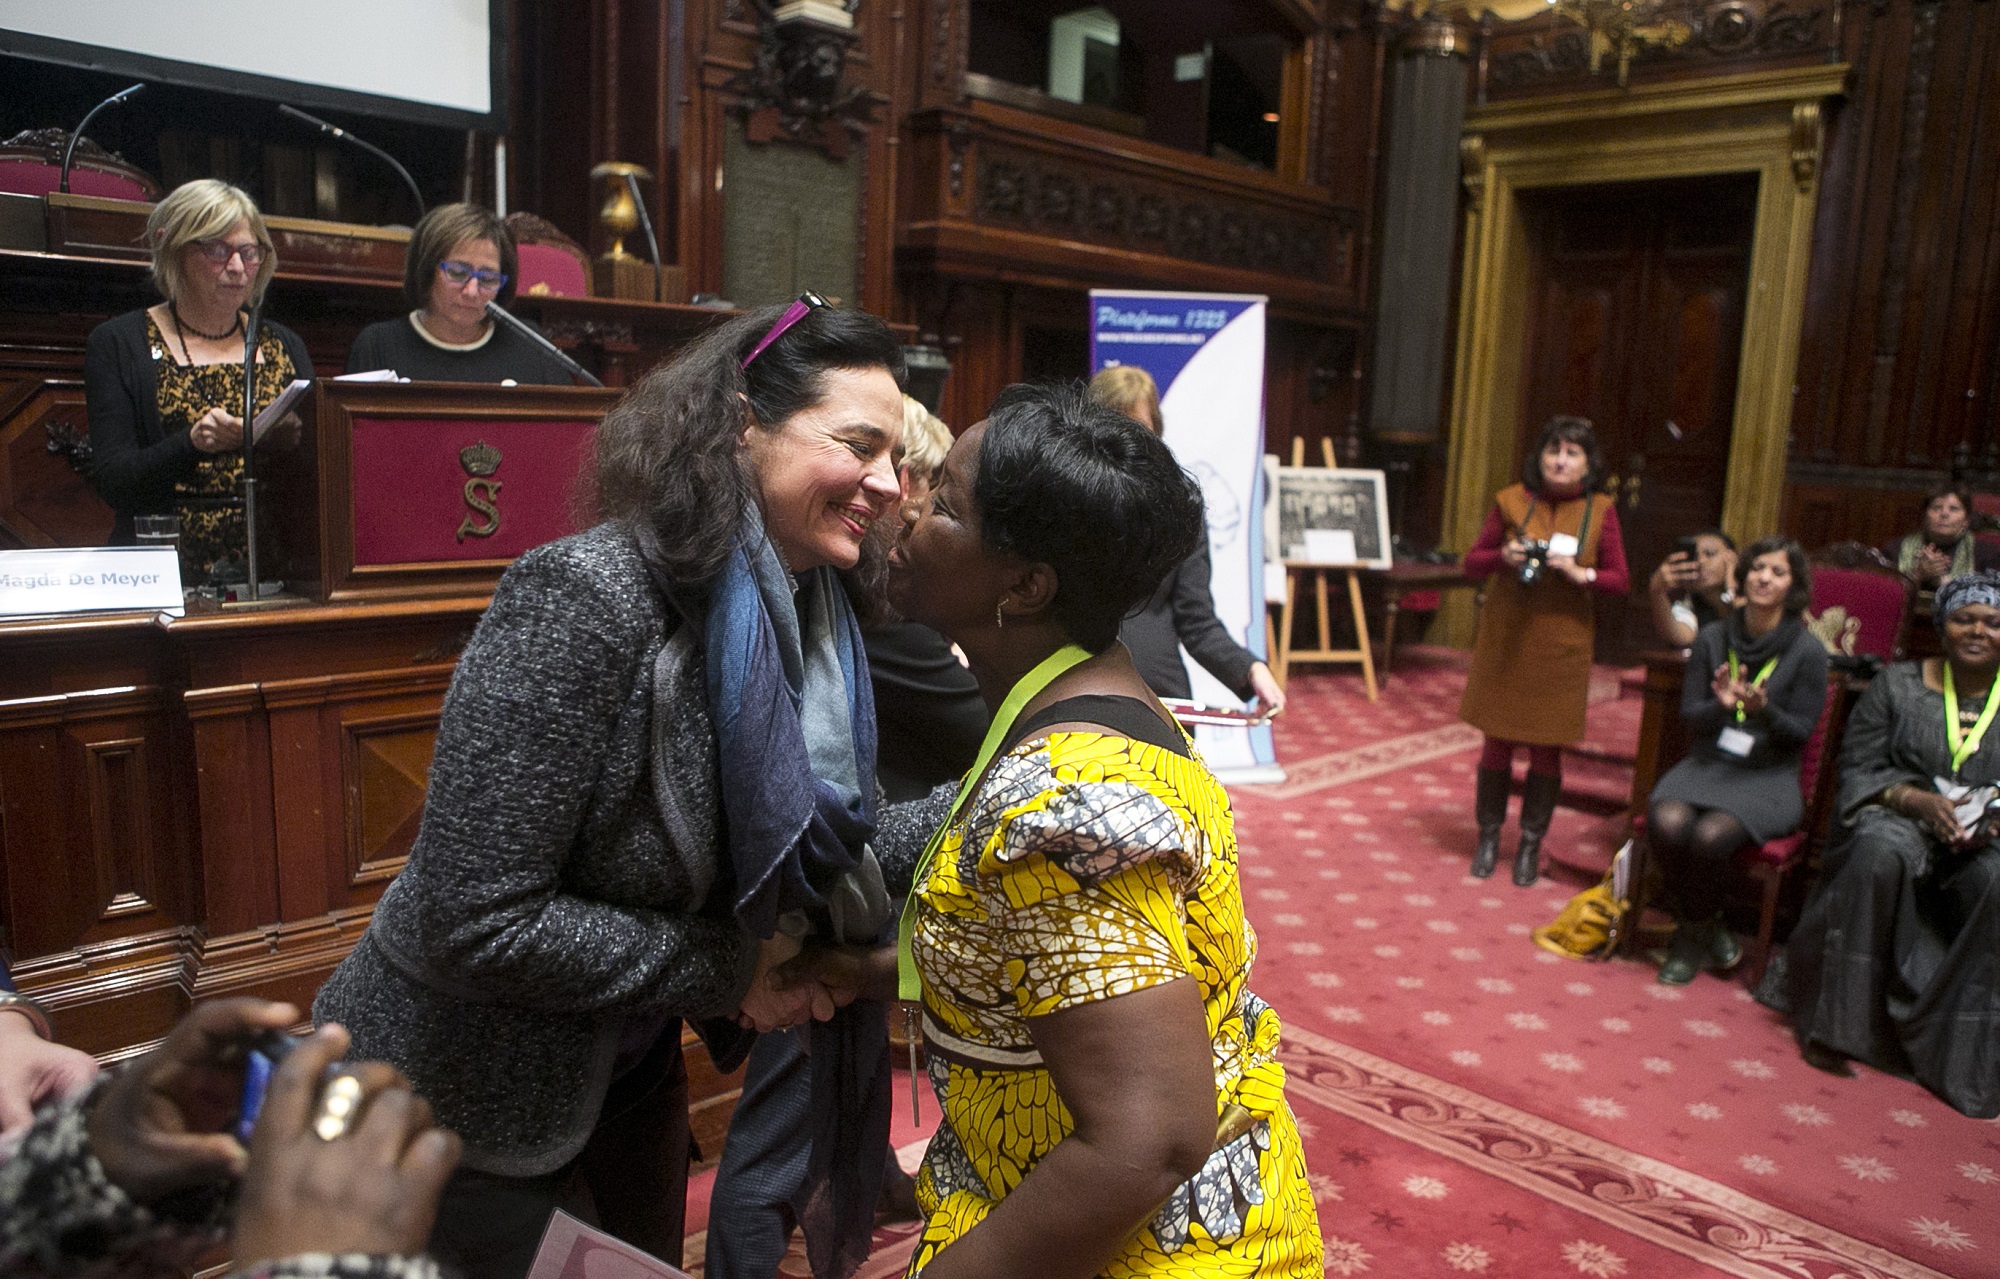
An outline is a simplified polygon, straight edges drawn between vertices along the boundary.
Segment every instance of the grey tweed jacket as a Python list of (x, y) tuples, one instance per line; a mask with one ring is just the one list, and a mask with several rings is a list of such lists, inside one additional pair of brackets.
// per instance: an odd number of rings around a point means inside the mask
[[(460, 662), (444, 704), (422, 825), (407, 865), (379, 902), (367, 932), (316, 998), (315, 1020), (340, 1022), (354, 1034), (353, 1057), (394, 1062), (464, 1141), (466, 1166), (513, 1177), (548, 1173), (578, 1155), (596, 1123), (624, 1032), (675, 1016), (696, 1019), (733, 1013), (750, 984), (758, 944), (735, 925), (726, 903), (706, 901), (723, 857), (715, 745), (699, 649), (654, 585), (629, 534), (608, 524), (525, 553), (506, 573)], [(885, 812), (876, 844), (888, 875), (901, 881), (950, 797), (943, 793)], [(669, 750), (654, 752), (655, 714)]]

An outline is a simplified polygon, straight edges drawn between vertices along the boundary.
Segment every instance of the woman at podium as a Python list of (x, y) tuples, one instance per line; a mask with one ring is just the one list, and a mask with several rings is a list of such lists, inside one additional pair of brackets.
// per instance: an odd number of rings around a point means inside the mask
[[(88, 337), (85, 360), (86, 405), (93, 456), (89, 480), (116, 514), (111, 543), (132, 544), (135, 515), (178, 515), (183, 578), (190, 584), (241, 579), (245, 539), (242, 509), (236, 504), (242, 463), (246, 312), (259, 303), (277, 265), (273, 242), (255, 204), (242, 190), (220, 181), (202, 178), (178, 188), (157, 205), (146, 223), (154, 279), (164, 301), (105, 321)], [(304, 342), (283, 326), (265, 319), (259, 328), (253, 402), (261, 409), (296, 377), (312, 375)]]
[(404, 295), (413, 308), (406, 317), (378, 322), (361, 330), (350, 349), (345, 371), (355, 373), (389, 369), (410, 380), (423, 381), (571, 385), (571, 378), (557, 361), (512, 330), (497, 325), (486, 312), (489, 302), (505, 306), (513, 298), (518, 267), (515, 241), (500, 216), (473, 204), (455, 203), (436, 207), (420, 220), (413, 233), (406, 257)]

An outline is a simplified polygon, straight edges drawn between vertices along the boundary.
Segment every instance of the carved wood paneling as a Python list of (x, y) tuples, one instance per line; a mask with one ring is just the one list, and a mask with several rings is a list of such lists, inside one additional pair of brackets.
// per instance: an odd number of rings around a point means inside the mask
[[(1676, 48), (1644, 45), (1633, 60), (1633, 81), (1681, 76), (1729, 74), (1757, 68), (1828, 60), (1839, 47), (1842, 0), (1717, 0), (1689, 5), (1674, 14), (1693, 28), (1690, 40)], [(1588, 34), (1573, 22), (1551, 16), (1490, 27), (1484, 59), (1486, 80), (1474, 90), (1492, 101), (1542, 92), (1610, 85), (1614, 80), (1615, 56), (1607, 57), (1596, 78), (1589, 73)]]
[(103, 544), (110, 534), (114, 515), (92, 490), (64, 449), (87, 444), (89, 433), (81, 381), (67, 376), (0, 376), (0, 546), (37, 547)]

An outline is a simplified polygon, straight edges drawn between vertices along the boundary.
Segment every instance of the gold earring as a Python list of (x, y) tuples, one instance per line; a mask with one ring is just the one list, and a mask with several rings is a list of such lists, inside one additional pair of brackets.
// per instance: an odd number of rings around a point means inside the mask
[(1004, 629), (1004, 598), (996, 602), (996, 628)]

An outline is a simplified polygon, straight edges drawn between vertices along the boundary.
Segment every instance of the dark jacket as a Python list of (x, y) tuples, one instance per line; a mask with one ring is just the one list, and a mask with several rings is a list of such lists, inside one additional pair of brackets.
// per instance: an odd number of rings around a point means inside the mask
[[(527, 552), (507, 571), (459, 664), (443, 707), (420, 832), (405, 868), (381, 898), (367, 932), (318, 994), (314, 1019), (340, 1022), (354, 1034), (353, 1058), (392, 1061), (464, 1141), (466, 1166), (511, 1177), (559, 1169), (580, 1151), (597, 1121), (623, 1039), (672, 1030), (672, 1021), (733, 1014), (749, 986), (758, 945), (734, 923), (725, 884), (716, 749), (700, 649), (651, 581), (636, 545), (624, 531), (605, 525)], [(875, 844), (886, 873), (906, 883), (930, 828), (943, 817), (921, 803), (884, 810)]]
[(933, 629), (914, 622), (903, 622), (864, 634), (878, 725), (877, 773), (884, 793), (891, 802), (919, 798), (944, 782), (956, 783), (973, 764), (990, 721), (989, 711), (969, 670), (956, 659), (948, 642)]
[[(1825, 647), (1808, 629), (1786, 623), (1793, 631), (1765, 685), (1766, 709), (1737, 724), (1732, 713), (1718, 704), (1711, 687), (1713, 672), (1727, 661), (1729, 617), (1703, 626), (1691, 646), (1683, 686), (1681, 714), (1691, 742), (1690, 756), (1757, 769), (1795, 763), (1818, 723), (1826, 698), (1828, 663)], [(1739, 727), (1755, 740), (1749, 755), (1738, 758), (1723, 752), (1716, 741), (1725, 726)], [(1745, 662), (1744, 678), (1752, 677), (1761, 663)]]
[(1205, 668), (1236, 695), (1247, 700), (1254, 694), (1248, 675), (1257, 658), (1234, 641), (1216, 615), (1210, 587), (1211, 567), (1206, 527), (1197, 550), (1155, 592), (1152, 597), (1123, 621), (1119, 634), (1142, 677), (1158, 696), (1190, 698), (1191, 684), (1179, 652), (1182, 645)]
[[(114, 545), (133, 542), (133, 515), (173, 513), (175, 483), (192, 478), (203, 454), (195, 448), (185, 430), (166, 433), (159, 408), (159, 376), (155, 362), (172, 358), (167, 352), (148, 347), (145, 309), (122, 314), (97, 326), (87, 338), (85, 358), (85, 394), (92, 459), (88, 479), (116, 515), (111, 540)], [(303, 341), (288, 328), (267, 319), (263, 324), (279, 338), (299, 377), (313, 377), (311, 358)]]

